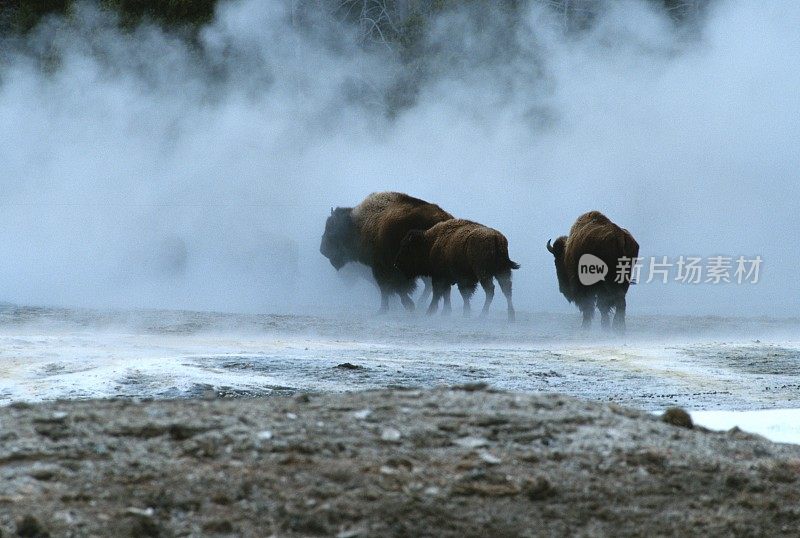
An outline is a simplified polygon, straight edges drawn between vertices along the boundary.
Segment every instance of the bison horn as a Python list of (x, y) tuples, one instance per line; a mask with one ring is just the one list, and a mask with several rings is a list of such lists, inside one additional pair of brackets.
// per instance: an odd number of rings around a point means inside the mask
[(554, 254), (554, 250), (551, 244), (551, 239), (549, 239), (547, 243), (547, 249), (549, 252)]

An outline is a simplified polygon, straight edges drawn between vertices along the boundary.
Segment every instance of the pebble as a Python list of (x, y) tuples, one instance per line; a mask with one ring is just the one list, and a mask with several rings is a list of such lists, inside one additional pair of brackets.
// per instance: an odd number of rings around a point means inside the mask
[(360, 410), (353, 413), (354, 418), (358, 420), (363, 420), (367, 418), (371, 413), (371, 409), (362, 409), (364, 410)]
[(273, 433), (269, 430), (265, 430), (258, 432), (257, 437), (260, 440), (271, 440), (273, 436)]
[(382, 431), (381, 436), (381, 440), (388, 442), (399, 442), (401, 438), (401, 432), (393, 428), (387, 428)]
[(500, 458), (486, 451), (481, 451), (479, 455), (480, 459), (487, 463), (487, 464), (494, 465), (500, 464), (502, 461)]
[(45, 530), (34, 516), (30, 515), (27, 515), (16, 523), (17, 531), (17, 536), (23, 537), (36, 538), (49, 537), (49, 533)]
[(154, 509), (151, 506), (145, 509), (141, 509), (133, 507), (129, 507), (125, 510), (127, 514), (135, 515), (145, 517), (152, 517), (155, 513)]
[(336, 538), (355, 538), (359, 536), (363, 535), (363, 531), (358, 529), (350, 529), (339, 532), (336, 536)]
[(357, 365), (347, 362), (336, 365), (336, 368), (348, 370), (358, 370), (365, 369), (363, 366)]
[(454, 440), (454, 444), (466, 448), (477, 448), (485, 446), (489, 444), (489, 442), (487, 439), (480, 437), (476, 437), (469, 436)]
[(682, 408), (672, 407), (666, 410), (662, 416), (662, 421), (675, 426), (691, 429), (693, 428), (693, 422), (689, 413)]
[(32, 420), (34, 423), (45, 424), (54, 424), (63, 423), (66, 419), (68, 415), (66, 412), (61, 411), (57, 411), (47, 415), (34, 417)]

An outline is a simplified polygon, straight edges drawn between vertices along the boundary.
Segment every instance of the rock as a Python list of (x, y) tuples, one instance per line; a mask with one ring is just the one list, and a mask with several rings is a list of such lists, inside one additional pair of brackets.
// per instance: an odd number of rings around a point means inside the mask
[(400, 442), (401, 436), (401, 432), (396, 429), (392, 428), (387, 428), (382, 431), (381, 436), (381, 440), (385, 442)]
[(72, 435), (67, 424), (63, 422), (47, 422), (38, 424), (34, 427), (34, 431), (39, 434), (52, 440), (57, 441), (68, 438)]
[(406, 458), (400, 457), (394, 457), (388, 459), (384, 467), (387, 467), (394, 470), (404, 470), (408, 472), (413, 471), (414, 467), (413, 462)]
[(33, 418), (32, 422), (39, 424), (60, 424), (65, 422), (68, 415), (66, 412), (56, 411), (49, 415), (39, 416)]
[(138, 516), (147, 517), (153, 517), (154, 513), (155, 513), (153, 508), (149, 507), (145, 509), (141, 509), (133, 507), (128, 507), (126, 510), (126, 514), (134, 515)]
[(51, 535), (45, 530), (34, 516), (30, 515), (26, 515), (16, 523), (16, 531), (18, 536), (26, 538), (45, 538)]
[(188, 439), (202, 432), (207, 431), (207, 428), (175, 423), (168, 426), (167, 431), (172, 439), (179, 441)]
[(156, 538), (166, 535), (161, 526), (150, 517), (136, 516), (129, 514), (126, 520), (122, 525), (123, 536), (127, 534), (129, 536), (139, 538), (141, 537)]
[(470, 449), (482, 447), (488, 445), (489, 441), (482, 437), (478, 437), (468, 436), (458, 439), (456, 439), (453, 443), (464, 448), (470, 448)]
[(556, 491), (548, 479), (540, 476), (526, 482), (523, 487), (523, 492), (529, 499), (534, 501), (546, 499), (556, 495)]
[(336, 538), (356, 538), (359, 536), (365, 535), (364, 529), (349, 529), (339, 532), (336, 536)]
[(499, 465), (502, 461), (501, 459), (487, 451), (481, 451), (479, 455), (480, 459), (486, 463), (490, 465)]
[(365, 367), (347, 362), (339, 364), (335, 367), (335, 368), (347, 370), (363, 370), (366, 368)]
[(257, 433), (257, 438), (260, 440), (270, 440), (274, 437), (272, 431), (268, 430), (264, 430)]
[(49, 481), (55, 476), (56, 472), (54, 468), (50, 467), (35, 467), (30, 470), (28, 474), (33, 478), (40, 481)]
[(358, 420), (363, 420), (367, 418), (371, 413), (371, 409), (362, 409), (364, 410), (357, 411), (353, 413), (354, 418)]
[(212, 520), (203, 524), (203, 531), (213, 534), (229, 534), (234, 533), (234, 528), (232, 524), (229, 520)]
[(512, 496), (520, 493), (520, 488), (510, 480), (508, 476), (494, 472), (485, 472), (481, 470), (476, 470), (460, 478), (452, 488), (452, 493), (455, 495), (469, 496), (474, 495), (485, 497), (495, 497)]
[(490, 416), (479, 417), (474, 420), (474, 424), (478, 426), (485, 427), (498, 426), (507, 424), (511, 421), (508, 417), (500, 415), (488, 415)]
[(453, 390), (458, 390), (470, 392), (481, 391), (485, 390), (489, 387), (488, 383), (484, 382), (475, 382), (471, 383), (466, 383), (452, 386)]
[(693, 428), (693, 422), (689, 413), (682, 408), (672, 407), (666, 410), (660, 419), (665, 423), (680, 427), (691, 429)]

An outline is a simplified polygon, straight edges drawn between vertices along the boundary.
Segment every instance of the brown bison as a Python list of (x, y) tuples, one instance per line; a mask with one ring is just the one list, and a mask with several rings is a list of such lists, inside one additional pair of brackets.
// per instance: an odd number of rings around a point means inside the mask
[(394, 267), (395, 256), (403, 239), (410, 230), (419, 229), (426, 230), (435, 224), (454, 217), (436, 205), (398, 192), (372, 193), (353, 209), (340, 207), (331, 210), (321, 242), (320, 250), (337, 271), (348, 262), (359, 262), (370, 267), (381, 294), (381, 313), (388, 309), (390, 295), (398, 293), (404, 307), (412, 311), (415, 305), (409, 295), (415, 289), (415, 278), (409, 278)]
[(518, 264), (509, 259), (507, 239), (498, 231), (468, 220), (454, 219), (438, 223), (427, 230), (412, 230), (402, 240), (394, 265), (409, 278), (423, 275), (432, 277), (433, 295), (427, 314), (436, 313), (440, 297), (444, 299), (444, 313), (450, 312), (450, 287), (456, 283), (464, 301), (464, 315), (470, 315), (470, 299), (479, 282), (486, 294), (482, 315), (487, 313), (494, 295), (493, 278), (497, 278), (499, 285), (507, 300), (508, 318), (513, 322), (515, 315), (512, 299), (511, 270), (520, 268)]
[[(609, 314), (611, 309), (615, 309), (613, 325), (616, 330), (623, 331), (625, 326), (626, 294), (631, 283), (631, 272), (634, 261), (638, 257), (639, 245), (627, 230), (619, 227), (598, 211), (591, 211), (580, 216), (573, 225), (568, 236), (561, 236), (552, 243), (548, 241), (547, 248), (554, 256), (559, 289), (569, 302), (576, 303), (583, 315), (583, 327), (590, 327), (594, 312), (595, 306), (600, 310), (602, 327), (610, 328)], [(602, 261), (607, 268), (607, 272), (602, 280), (586, 285), (582, 282), (581, 271), (585, 272), (583, 282), (592, 282), (586, 279), (586, 273), (593, 271), (589, 264), (579, 263), (584, 255), (591, 255)]]

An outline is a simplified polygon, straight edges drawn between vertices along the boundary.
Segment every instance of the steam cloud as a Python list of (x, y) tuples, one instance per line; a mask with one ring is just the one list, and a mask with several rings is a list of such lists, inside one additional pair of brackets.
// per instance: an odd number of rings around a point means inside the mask
[(511, 257), (523, 265), (515, 274), (515, 300), (520, 309), (572, 311), (558, 292), (547, 239), (565, 233), (579, 213), (597, 208), (633, 232), (644, 255), (761, 255), (764, 261), (759, 285), (638, 285), (629, 294), (629, 312), (800, 315), (800, 265), (798, 205), (800, 160), (800, 4), (792, 0), (768, 2), (716, 1), (696, 26), (678, 26), (647, 2), (606, 2), (588, 29), (566, 32), (559, 13), (534, 1), (513, 29), (503, 17), (469, 8), (439, 17), (425, 38), (436, 54), (412, 105), (389, 114), (382, 99), (407, 71), (391, 47), (361, 47), (356, 30), (322, 18), (304, 26), (293, 22), (292, 3), (245, 0), (221, 3), (213, 23), (202, 29), (195, 49), (183, 39), (146, 25), (123, 33), (106, 14), (82, 5), (68, 20), (50, 19), (22, 42), (7, 40), (0, 61), (0, 179), (0, 300), (39, 304), (188, 308), (264, 312), (315, 311), (351, 306), (377, 309), (377, 293), (366, 281), (350, 287), (317, 251), (330, 206), (353, 205), (374, 190), (400, 190), (438, 203), (452, 213), (496, 227), (509, 236)]

